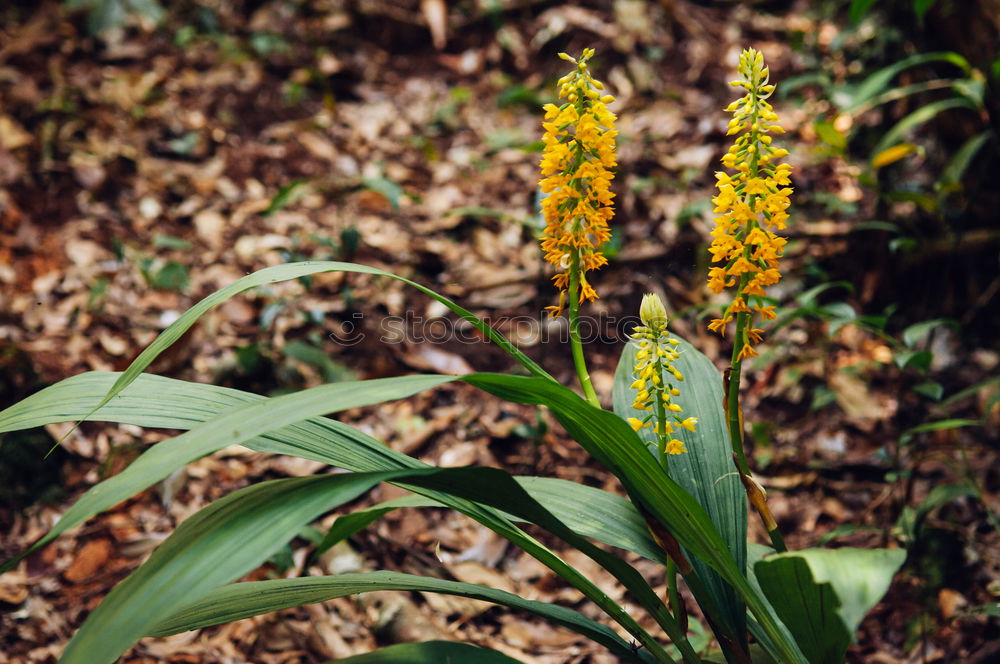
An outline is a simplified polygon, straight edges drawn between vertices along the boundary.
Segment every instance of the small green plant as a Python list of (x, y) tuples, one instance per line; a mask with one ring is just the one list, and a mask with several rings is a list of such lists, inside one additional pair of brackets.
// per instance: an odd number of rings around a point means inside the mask
[[(584, 399), (564, 385), (479, 318), (446, 297), (409, 279), (365, 265), (330, 261), (291, 262), (251, 274), (201, 300), (159, 335), (123, 373), (93, 372), (71, 377), (0, 412), (0, 431), (17, 431), (61, 421), (96, 419), (186, 431), (145, 451), (127, 469), (92, 488), (28, 551), (3, 565), (5, 570), (74, 526), (168, 476), (191, 461), (235, 443), (260, 451), (298, 456), (350, 471), (260, 482), (223, 497), (183, 522), (140, 568), (119, 584), (89, 616), (62, 654), (63, 664), (113, 662), (141, 637), (172, 634), (294, 606), (377, 589), (416, 590), (467, 596), (534, 614), (602, 644), (622, 662), (696, 664), (706, 661), (832, 664), (841, 661), (862, 617), (880, 599), (906, 554), (901, 550), (813, 549), (789, 552), (744, 456), (740, 388), (742, 363), (764, 339), (761, 322), (775, 318), (776, 305), (764, 289), (778, 282), (791, 187), (783, 150), (770, 144), (780, 130), (767, 98), (775, 91), (760, 53), (748, 48), (740, 59), (742, 97), (730, 106), (736, 143), (722, 160), (732, 173), (720, 173), (709, 288), (733, 295), (710, 328), (721, 334), (732, 327), (733, 353), (724, 381), (708, 358), (669, 331), (666, 310), (658, 295), (644, 297), (633, 336), (620, 357), (612, 395), (613, 411), (604, 409), (589, 376), (579, 325), (580, 307), (598, 297), (590, 279), (604, 263), (613, 212), (612, 170), (616, 165), (613, 99), (588, 69), (593, 50), (588, 48), (560, 81), (561, 104), (545, 105), (543, 174), (544, 256), (554, 267), (559, 300), (549, 312), (568, 316), (572, 357)], [(208, 310), (248, 289), (334, 270), (397, 279), (446, 306), (506, 351), (527, 375), (476, 373), (462, 376), (428, 375), (336, 382), (271, 398), (227, 388), (168, 379), (142, 372)], [(483, 586), (385, 571), (232, 583), (268, 560), (282, 562), (285, 545), (318, 517), (362, 495), (383, 481), (399, 485), (415, 494), (338, 518), (316, 548), (321, 552), (396, 508), (447, 505), (472, 518), (533, 556), (598, 607), (617, 629), (568, 608), (531, 600)], [(514, 476), (496, 467), (436, 468), (393, 450), (355, 428), (323, 416), (340, 410), (386, 402), (458, 380), (507, 401), (546, 407), (576, 442), (620, 481), (628, 497), (553, 478)], [(343, 661), (360, 663), (411, 661), (514, 662), (499, 653), (459, 643), (431, 642), (396, 646)], [(590, 578), (521, 527), (528, 522), (592, 559), (626, 588), (635, 607), (628, 609), (611, 599)], [(637, 569), (602, 545), (613, 546), (665, 565), (669, 596), (660, 597)], [(720, 650), (707, 661), (700, 656), (707, 639), (698, 621), (689, 621), (680, 583), (692, 593)], [(775, 548), (747, 545), (747, 497), (766, 525)], [(299, 360), (316, 363), (315, 348), (299, 346)]]

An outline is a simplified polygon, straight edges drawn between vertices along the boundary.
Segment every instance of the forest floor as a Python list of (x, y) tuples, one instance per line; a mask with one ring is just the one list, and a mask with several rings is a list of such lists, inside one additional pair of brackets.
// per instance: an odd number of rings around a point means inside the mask
[[(620, 149), (612, 261), (593, 280), (601, 298), (586, 311), (592, 374), (601, 399), (609, 403), (614, 368), (643, 293), (659, 292), (675, 317), (672, 327), (722, 366), (729, 346), (704, 328), (714, 303), (704, 284), (715, 169), (727, 146), (725, 108), (739, 50), (750, 44), (763, 51), (778, 87), (836, 49), (841, 28), (810, 13), (807, 2), (781, 3), (781, 14), (756, 13), (741, 5), (621, 1), (568, 5), (549, 2), (463, 3), (461, 12), (440, 2), (315, 2), (236, 3), (242, 10), (208, 8), (220, 3), (182, 2), (155, 31), (131, 25), (98, 39), (87, 34), (86, 17), (54, 3), (3, 9), (0, 80), (0, 407), (80, 371), (121, 370), (167, 325), (201, 297), (255, 270), (295, 260), (347, 260), (379, 267), (434, 287), (486, 319), (567, 385), (574, 380), (563, 328), (540, 313), (556, 298), (537, 244), (540, 113), (565, 65), (555, 54), (596, 47), (593, 70), (616, 95)], [(876, 194), (859, 184), (859, 165), (824, 152), (813, 121), (826, 102), (802, 89), (776, 102), (794, 168), (795, 208), (781, 292), (788, 318), (749, 367), (744, 400), (753, 463), (791, 546), (908, 546), (910, 559), (884, 600), (864, 622), (850, 662), (986, 662), (999, 655), (997, 620), (975, 610), (1000, 596), (1000, 538), (989, 517), (999, 511), (996, 382), (999, 352), (940, 325), (913, 343), (933, 359), (925, 372), (899, 367), (900, 341), (862, 326), (852, 315), (882, 313), (876, 294), (886, 266), (856, 258), (850, 232), (874, 213)], [(332, 381), (426, 372), (512, 371), (505, 354), (469, 333), (442, 306), (398, 281), (337, 273), (255, 289), (213, 310), (150, 371), (268, 394)], [(88, 612), (185, 518), (221, 495), (260, 479), (320, 472), (318, 463), (232, 448), (202, 459), (168, 481), (123, 502), (30, 556), (0, 580), (0, 663), (53, 662)], [(497, 649), (529, 664), (610, 663), (615, 659), (571, 632), (467, 600), (403, 593), (379, 593), (290, 610), (167, 638), (142, 640), (124, 662), (321, 662), (404, 640), (460, 639)], [(337, 415), (396, 449), (441, 466), (494, 465), (522, 474), (562, 477), (619, 492), (617, 482), (579, 449), (547, 413), (485, 397), (469, 385), (448, 385), (409, 399)], [(530, 558), (465, 518), (438, 509), (393, 512), (313, 565), (304, 539), (248, 578), (383, 568), (483, 583), (526, 597), (582, 607), (579, 596)], [(0, 449), (0, 559), (27, 549), (77, 497), (171, 432), (85, 423), (47, 460), (42, 455), (71, 425), (5, 437)], [(616, 599), (628, 600), (587, 558), (568, 558)], [(975, 426), (906, 433), (915, 426), (948, 419), (968, 420)], [(642, 561), (638, 567), (663, 590), (663, 570)], [(402, 494), (387, 484), (354, 506)], [(928, 381), (940, 386), (945, 398), (926, 399)], [(751, 538), (767, 541), (757, 521), (751, 521)]]

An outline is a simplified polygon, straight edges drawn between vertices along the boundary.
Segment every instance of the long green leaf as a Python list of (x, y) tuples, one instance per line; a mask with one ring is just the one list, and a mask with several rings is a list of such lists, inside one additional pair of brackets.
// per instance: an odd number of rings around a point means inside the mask
[(99, 408), (108, 402), (139, 375), (165, 350), (175, 342), (206, 312), (237, 294), (262, 285), (291, 280), (310, 275), (327, 272), (348, 272), (370, 274), (392, 278), (407, 284), (437, 300), (474, 326), (518, 361), (534, 375), (551, 378), (544, 370), (486, 323), (467, 310), (442, 295), (413, 281), (374, 267), (350, 263), (330, 261), (308, 261), (269, 267), (246, 276), (206, 297), (188, 310), (156, 337), (119, 377), (115, 384), (98, 406)]
[(641, 661), (646, 658), (636, 656), (627, 643), (608, 627), (566, 607), (523, 598), (508, 592), (473, 584), (386, 571), (239, 583), (220, 587), (201, 599), (184, 605), (162, 620), (149, 632), (148, 636), (163, 636), (228, 622), (283, 609), (360, 593), (384, 590), (433, 592), (476, 599), (527, 612), (568, 628), (607, 648), (619, 657), (629, 661)]
[(160, 620), (178, 606), (204, 596), (216, 586), (232, 581), (260, 565), (304, 526), (326, 511), (355, 498), (382, 480), (397, 476), (400, 471), (371, 474), (347, 474), (283, 479), (259, 483), (237, 491), (213, 503), (182, 523), (142, 566), (112, 590), (72, 638), (60, 660), (61, 664), (110, 664)]
[(430, 642), (398, 644), (377, 650), (373, 652), (336, 660), (336, 664), (522, 664), (520, 661), (495, 651), (463, 643), (440, 641), (428, 641)]
[[(143, 374), (99, 412), (98, 420), (129, 424), (142, 427), (188, 430), (233, 407), (263, 401), (265, 397), (224, 387)], [(554, 478), (536, 477), (517, 477), (518, 481), (525, 490), (577, 533), (659, 562), (664, 560), (663, 552), (652, 539), (641, 516), (627, 499), (598, 489)], [(243, 444), (255, 450), (297, 456), (361, 472), (410, 467), (426, 467), (422, 463), (390, 448), (350, 426), (327, 418), (313, 418), (262, 435)], [(119, 373), (88, 372), (61, 381), (0, 412), (0, 433), (77, 420), (90, 412), (115, 382)], [(432, 497), (407, 496), (399, 506), (446, 505)], [(341, 517), (345, 519), (365, 514), (366, 509)], [(345, 536), (349, 536), (372, 522), (379, 514)], [(395, 501), (389, 501), (390, 509), (396, 508)]]
[(876, 71), (859, 83), (834, 91), (832, 98), (835, 104), (843, 110), (851, 111), (864, 104), (883, 92), (890, 84), (895, 76), (907, 68), (934, 61), (947, 62), (959, 68), (966, 74), (971, 73), (972, 68), (966, 59), (954, 52), (933, 52), (916, 54)]
[[(723, 395), (720, 375), (712, 361), (683, 339), (677, 347), (681, 355), (674, 365), (686, 379), (679, 386), (681, 394), (673, 400), (682, 407), (683, 417), (695, 417), (699, 420), (694, 433), (681, 428), (672, 435), (685, 443), (687, 453), (669, 457), (670, 477), (694, 497), (706, 511), (741, 571), (745, 570), (746, 562), (747, 523), (746, 497), (733, 462), (728, 430), (722, 405)], [(706, 563), (696, 557), (693, 561), (696, 572), (736, 633), (742, 635), (745, 629), (745, 606), (733, 589)], [(633, 370), (635, 363), (636, 346), (630, 342), (623, 349), (615, 375), (613, 398), (615, 412), (623, 418), (644, 417), (647, 413), (634, 409)], [(639, 431), (640, 438), (655, 451), (655, 435), (650, 427)]]
[(662, 524), (684, 547), (710, 564), (743, 598), (763, 629), (775, 643), (778, 651), (773, 654), (781, 662), (805, 662), (804, 657), (785, 627), (775, 620), (765, 599), (752, 588), (705, 511), (691, 495), (670, 478), (665, 476), (638, 436), (625, 421), (615, 414), (591, 406), (572, 391), (555, 383), (534, 378), (475, 373), (464, 380), (506, 400), (547, 406), (573, 438), (603, 465), (620, 478), (629, 496)]
[[(412, 395), (423, 390), (456, 379), (449, 376), (422, 376), (418, 375), (325, 385), (296, 393), (250, 403), (226, 410), (221, 415), (196, 426), (186, 433), (153, 446), (123, 471), (90, 489), (68, 510), (51, 530), (28, 551), (37, 549), (72, 527), (163, 479), (177, 469), (198, 458), (233, 444), (242, 444), (262, 434), (311, 417), (339, 410), (369, 405)], [(7, 568), (27, 553), (26, 552), (3, 566)], [(9, 419), (6, 410), (0, 420)]]
[(955, 97), (929, 103), (921, 107), (904, 117), (882, 136), (872, 151), (872, 156), (877, 155), (889, 147), (900, 141), (905, 133), (932, 119), (944, 111), (956, 108), (964, 108), (974, 111), (978, 111), (974, 103), (963, 97)]
[[(515, 476), (515, 480), (535, 500), (576, 533), (661, 563), (665, 561), (665, 555), (652, 538), (642, 516), (627, 499), (603, 490), (556, 478)], [(444, 507), (440, 502), (420, 495), (410, 495), (383, 502), (338, 518), (317, 550), (317, 555), (328, 549), (338, 542), (350, 537), (391, 511), (403, 508)], [(514, 515), (504, 514), (514, 521), (522, 520)]]
[[(229, 389), (141, 375), (98, 413), (109, 420), (148, 426), (153, 422), (164, 427), (191, 427), (191, 418), (212, 417), (211, 409), (217, 408), (220, 416), (190, 431), (189, 436), (221, 418), (238, 419), (245, 408), (266, 403), (265, 398)], [(274, 430), (242, 442), (257, 449), (312, 458), (359, 472), (400, 468), (419, 468), (427, 465), (400, 453), (395, 452), (355, 429), (332, 420), (313, 419), (278, 428), (282, 422), (272, 421)], [(485, 525), (524, 550), (567, 580), (587, 597), (609, 612), (638, 639), (650, 648), (659, 648), (652, 637), (614, 603), (591, 581), (577, 572), (554, 553), (512, 523), (496, 510), (440, 492), (423, 489), (400, 482), (401, 486), (423, 493)], [(46, 421), (65, 421), (101, 398), (102, 388), (119, 378), (111, 374), (85, 374), (59, 383), (0, 413), (0, 430), (36, 425)], [(204, 397), (203, 402), (171, 420), (172, 398), (188, 404), (199, 395)], [(103, 483), (91, 491), (103, 491)], [(451, 377), (437, 377), (442, 381), (455, 379)], [(148, 418), (143, 413), (147, 410), (154, 415)], [(57, 535), (50, 532), (45, 541)]]
[[(641, 575), (621, 558), (594, 545), (567, 526), (533, 498), (506, 472), (498, 468), (466, 468), (442, 469), (437, 473), (407, 479), (407, 483), (460, 497), (495, 508), (538, 525), (569, 544), (597, 562), (623, 584), (632, 594), (638, 603), (654, 617), (683, 655), (685, 662), (700, 662), (679, 624), (667, 610), (660, 599)], [(638, 638), (643, 635), (623, 608), (605, 596), (587, 596)], [(584, 578), (578, 570), (560, 562), (552, 569), (579, 587), (585, 587)], [(664, 652), (653, 643), (643, 642), (644, 647), (651, 648), (661, 661), (669, 661)], [(473, 374), (481, 377), (487, 374)]]

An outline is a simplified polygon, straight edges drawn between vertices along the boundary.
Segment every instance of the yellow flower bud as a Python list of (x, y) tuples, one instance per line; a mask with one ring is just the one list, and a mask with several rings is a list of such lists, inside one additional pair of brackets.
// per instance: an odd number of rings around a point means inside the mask
[(640, 306), (640, 318), (645, 325), (654, 330), (665, 328), (668, 321), (668, 317), (663, 304), (658, 295), (654, 293), (649, 293), (644, 296)]

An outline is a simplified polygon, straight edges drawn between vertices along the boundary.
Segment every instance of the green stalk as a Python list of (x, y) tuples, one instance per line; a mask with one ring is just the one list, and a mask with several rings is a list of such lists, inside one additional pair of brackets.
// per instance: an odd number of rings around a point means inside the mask
[(679, 592), (677, 576), (678, 572), (676, 563), (672, 560), (668, 560), (666, 566), (666, 573), (668, 588), (669, 605), (676, 619), (680, 624), (682, 630), (686, 631), (688, 627), (688, 621), (687, 612)]
[[(655, 403), (654, 408), (655, 412), (656, 422), (654, 431), (657, 438), (657, 442), (659, 461), (662, 468), (665, 473), (669, 474), (669, 460), (667, 452), (666, 415), (666, 410), (660, 393), (656, 393), (653, 397)], [(657, 359), (655, 367), (655, 372), (660, 378), (660, 386), (664, 385), (662, 374), (663, 376), (661, 361)]]
[[(730, 368), (726, 387), (726, 416), (735, 461), (750, 502), (760, 515), (773, 547), (779, 552), (788, 551), (785, 543), (766, 501), (766, 495), (761, 487), (752, 477), (744, 449), (742, 412), (739, 400), (741, 381), (742, 361), (739, 355), (748, 340), (748, 325), (752, 324), (751, 313), (739, 312), (737, 316)], [(750, 143), (753, 150), (750, 162), (750, 178), (756, 178), (759, 171), (760, 140), (753, 128)], [(754, 113), (750, 121), (750, 127), (756, 127), (758, 122), (758, 101), (756, 94), (758, 80), (752, 81)], [(749, 275), (745, 272), (740, 278), (737, 294), (742, 293), (749, 280)], [(747, 203), (751, 209), (755, 209), (756, 195), (750, 195)], [(749, 258), (751, 250), (747, 246), (744, 250), (744, 257)], [(746, 228), (746, 234), (752, 229)]]
[(579, 298), (579, 253), (574, 250), (571, 261), (567, 295), (569, 300), (569, 331), (572, 355), (577, 376), (586, 399), (590, 403), (597, 408), (601, 407), (586, 366), (585, 358), (582, 343), (579, 332), (579, 309), (580, 305)]

